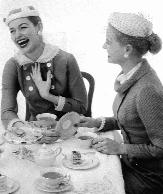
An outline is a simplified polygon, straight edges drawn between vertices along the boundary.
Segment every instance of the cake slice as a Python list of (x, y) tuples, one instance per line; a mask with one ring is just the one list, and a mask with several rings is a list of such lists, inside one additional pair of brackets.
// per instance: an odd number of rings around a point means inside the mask
[(72, 162), (74, 165), (78, 165), (82, 163), (82, 157), (80, 152), (78, 151), (72, 151)]

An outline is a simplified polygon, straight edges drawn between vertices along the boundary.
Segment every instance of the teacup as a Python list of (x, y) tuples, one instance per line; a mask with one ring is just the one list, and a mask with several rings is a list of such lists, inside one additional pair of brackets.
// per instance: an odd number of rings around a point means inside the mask
[(51, 119), (56, 120), (57, 116), (55, 114), (45, 113), (41, 113), (43, 114), (39, 114), (35, 117), (39, 120), (47, 120)]
[(7, 176), (3, 175), (0, 175), (0, 191), (6, 191), (7, 189)]
[(53, 189), (57, 188), (61, 185), (67, 185), (69, 183), (70, 179), (70, 177), (66, 175), (64, 175), (58, 172), (52, 171), (48, 170), (50, 171), (42, 172), (41, 175), (40, 180), (41, 186), (43, 186), (45, 188)]
[(85, 148), (90, 148), (92, 144), (93, 137), (85, 135), (80, 135), (82, 136), (78, 136), (78, 138), (80, 146), (81, 147), (87, 149)]

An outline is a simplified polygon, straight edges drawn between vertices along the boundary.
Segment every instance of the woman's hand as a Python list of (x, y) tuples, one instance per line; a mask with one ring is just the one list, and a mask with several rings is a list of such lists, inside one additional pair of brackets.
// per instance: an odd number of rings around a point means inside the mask
[(40, 69), (40, 64), (37, 65), (36, 63), (35, 67), (32, 67), (32, 71), (31, 76), (33, 80), (39, 91), (41, 97), (47, 99), (45, 98), (49, 95), (49, 91), (51, 86), (51, 73), (49, 70), (47, 73), (47, 80), (45, 81), (42, 80)]
[(44, 143), (49, 144), (53, 143), (57, 140), (59, 139), (60, 135), (59, 131), (57, 131), (54, 129), (49, 129), (43, 132), (43, 137), (42, 137), (40, 141), (39, 139), (39, 143), (42, 143), (40, 144)]
[(79, 123), (75, 124), (75, 127), (82, 127), (95, 128), (93, 127), (98, 128), (99, 128), (100, 124), (100, 121), (97, 119), (92, 118), (90, 117), (80, 116), (80, 119)]
[(92, 147), (98, 151), (105, 154), (111, 155), (111, 154), (113, 155), (124, 154), (122, 150), (121, 144), (120, 144), (117, 142), (109, 138), (95, 138), (92, 142)]

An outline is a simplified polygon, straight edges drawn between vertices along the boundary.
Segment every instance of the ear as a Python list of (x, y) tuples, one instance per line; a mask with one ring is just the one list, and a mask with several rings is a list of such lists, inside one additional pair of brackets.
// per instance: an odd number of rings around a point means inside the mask
[(38, 25), (38, 32), (41, 33), (42, 33), (43, 27), (42, 23), (40, 22), (39, 21), (37, 27)]
[(128, 57), (133, 51), (133, 48), (131, 44), (127, 44), (125, 47), (125, 54), (124, 55)]

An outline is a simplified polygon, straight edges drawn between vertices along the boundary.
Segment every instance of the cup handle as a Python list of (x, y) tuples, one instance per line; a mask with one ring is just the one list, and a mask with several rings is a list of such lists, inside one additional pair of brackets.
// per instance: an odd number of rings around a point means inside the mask
[(55, 156), (57, 156), (61, 153), (62, 149), (63, 148), (59, 147), (55, 149)]

